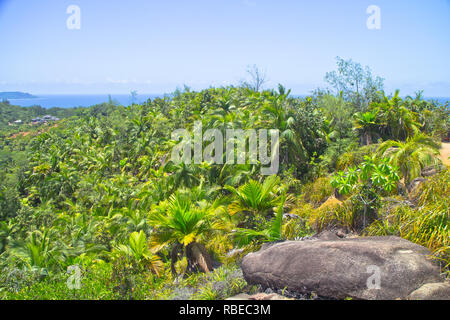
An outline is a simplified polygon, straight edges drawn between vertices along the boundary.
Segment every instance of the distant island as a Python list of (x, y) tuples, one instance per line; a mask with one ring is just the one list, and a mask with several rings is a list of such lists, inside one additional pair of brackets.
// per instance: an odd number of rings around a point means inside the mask
[(32, 95), (28, 93), (20, 92), (0, 92), (0, 99), (33, 99), (38, 97)]

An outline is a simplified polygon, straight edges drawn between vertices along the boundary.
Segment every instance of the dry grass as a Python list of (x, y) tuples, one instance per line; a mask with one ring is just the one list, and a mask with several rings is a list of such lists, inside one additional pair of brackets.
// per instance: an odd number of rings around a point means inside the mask
[(334, 197), (336, 196), (331, 196), (317, 209), (322, 210), (328, 207), (335, 207), (337, 205), (343, 204), (341, 203), (343, 202)]

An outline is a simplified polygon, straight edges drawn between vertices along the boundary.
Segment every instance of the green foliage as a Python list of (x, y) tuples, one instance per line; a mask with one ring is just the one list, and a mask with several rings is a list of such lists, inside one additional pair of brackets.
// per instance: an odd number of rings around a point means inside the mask
[(310, 236), (313, 232), (312, 228), (311, 228), (305, 220), (299, 217), (293, 217), (295, 218), (290, 218), (283, 224), (282, 229), (282, 238), (288, 240), (297, 240), (304, 237)]
[(310, 225), (314, 228), (316, 232), (320, 232), (323, 230), (337, 226), (346, 230), (355, 230), (358, 226), (359, 221), (358, 220), (360, 213), (350, 200), (348, 200), (343, 202), (333, 201), (320, 207), (313, 211), (312, 215), (310, 216), (309, 221)]
[(303, 201), (313, 204), (316, 207), (320, 206), (323, 203), (333, 194), (334, 190), (332, 186), (328, 177), (321, 177), (312, 182), (307, 183), (302, 186), (301, 191), (301, 196)]
[(387, 159), (379, 163), (368, 157), (366, 157), (364, 162), (357, 168), (351, 168), (344, 172), (342, 171), (337, 173), (337, 175), (332, 178), (331, 183), (333, 187), (338, 189), (339, 193), (343, 195), (347, 194), (355, 190), (361, 185), (370, 185), (370, 187), (376, 187), (387, 191), (391, 191), (396, 187), (396, 183), (399, 179), (397, 172), (396, 173), (397, 168), (389, 165)]
[(373, 77), (369, 67), (362, 67), (360, 64), (353, 61), (351, 59), (347, 60), (337, 57), (337, 71), (327, 72), (325, 79), (339, 94), (341, 91), (345, 98), (349, 100), (355, 106), (356, 110), (364, 110), (372, 101), (376, 101), (379, 97), (377, 93), (383, 89), (383, 85), (384, 79), (377, 77)]
[(322, 93), (320, 92), (317, 98), (317, 104), (320, 109), (323, 113), (327, 120), (326, 127), (323, 129), (326, 131), (328, 140), (333, 141), (339, 139), (343, 139), (348, 137), (352, 128), (352, 108), (349, 104), (349, 102), (345, 100), (341, 93), (339, 96), (335, 96), (328, 93)]
[(439, 144), (435, 142), (432, 138), (422, 134), (417, 134), (409, 138), (405, 142), (393, 141), (386, 141), (379, 146), (378, 153), (380, 155), (389, 158), (390, 163), (399, 168), (405, 181), (406, 185), (412, 180), (420, 175), (421, 171), (425, 166), (439, 163), (438, 155)]
[(356, 148), (352, 144), (347, 152), (341, 154), (338, 158), (336, 162), (336, 170), (345, 170), (352, 167), (357, 166), (363, 162), (366, 156), (369, 156), (376, 152), (377, 146), (375, 145), (369, 145)]
[[(399, 178), (396, 167), (389, 165), (387, 158), (382, 161), (377, 161), (372, 158), (366, 157), (364, 162), (357, 167), (351, 168), (344, 172), (339, 172), (331, 179), (331, 185), (338, 190), (341, 195), (351, 194), (350, 200), (351, 200), (353, 207), (352, 227), (357, 229), (367, 227), (367, 221), (373, 220), (376, 216), (377, 210), (380, 206), (380, 195), (384, 192), (392, 192), (396, 187)], [(362, 226), (358, 217), (362, 215)]]
[(160, 244), (176, 242), (186, 246), (193, 242), (199, 241), (204, 236), (208, 233), (212, 233), (227, 228), (218, 213), (224, 209), (218, 202), (211, 204), (205, 201), (193, 202), (189, 195), (178, 191), (170, 197), (168, 201), (160, 203), (160, 205), (154, 209), (149, 218), (150, 224), (159, 229), (154, 236)]
[[(418, 131), (438, 139), (446, 135), (448, 127), (448, 110), (433, 102), (427, 102), (419, 95), (414, 98), (387, 97), (381, 91), (382, 80), (372, 78), (370, 71), (350, 61), (339, 60), (338, 72), (327, 77), (331, 85), (338, 90), (338, 96), (321, 90), (307, 98), (295, 98), (281, 85), (275, 90), (262, 90), (260, 80), (258, 86), (211, 88), (197, 92), (186, 87), (170, 95), (127, 107), (119, 106), (112, 101), (87, 108), (62, 109), (22, 108), (0, 102), (0, 297), (10, 299), (221, 299), (249, 289), (235, 263), (236, 257), (258, 249), (262, 242), (296, 239), (335, 225), (357, 230), (362, 218), (371, 217), (364, 226), (377, 219), (367, 230), (371, 232), (397, 234), (430, 247), (442, 259), (448, 256), (447, 223), (448, 174), (432, 179), (413, 194), (411, 199), (423, 209), (401, 209), (390, 215), (384, 211), (382, 197), (396, 193), (398, 179), (396, 166), (408, 182), (425, 166), (432, 163), (437, 145)], [(219, 129), (225, 137), (227, 129), (278, 129), (280, 133), (280, 169), (278, 175), (263, 177), (260, 172), (261, 164), (174, 163), (169, 159), (174, 143), (169, 134), (180, 127), (192, 131), (194, 121), (200, 121), (204, 130)], [(81, 289), (69, 290), (67, 268), (79, 264), (82, 274)], [(54, 126), (31, 126), (27, 124), (33, 117), (50, 114), (63, 119)], [(226, 265), (203, 274), (192, 266), (209, 257)], [(389, 162), (368, 159), (378, 146), (373, 143), (380, 138), (384, 140), (378, 150)], [(246, 246), (235, 256), (230, 253), (237, 244)], [(19, 118), (24, 121), (22, 125), (6, 125)], [(343, 170), (330, 180), (329, 173)], [(333, 197), (335, 187), (343, 197)], [(197, 258), (190, 250), (197, 249)]]
[(161, 275), (160, 274), (163, 268), (163, 264), (159, 256), (155, 255), (160, 247), (155, 247), (149, 248), (146, 237), (142, 230), (139, 232), (134, 232), (130, 234), (128, 245), (119, 245), (114, 253), (118, 253), (119, 257), (123, 255), (129, 259), (131, 259), (136, 266), (138, 271), (143, 270), (145, 271), (149, 269), (157, 275)]
[[(112, 279), (111, 275), (114, 271), (112, 265), (105, 263), (94, 263), (82, 268), (81, 274), (81, 285), (79, 289), (71, 289), (66, 285), (71, 275), (66, 273), (62, 273), (52, 274), (42, 279), (33, 275), (30, 271), (25, 272), (18, 270), (8, 274), (6, 279), (2, 279), (2, 283), (9, 287), (2, 287), (9, 290), (0, 291), (0, 297), (4, 299), (13, 300), (97, 300), (126, 299), (130, 296), (123, 296), (120, 291), (116, 289), (121, 283), (116, 279)], [(157, 285), (143, 276), (136, 274), (134, 283), (139, 284), (133, 288), (133, 299), (149, 299), (151, 293)]]
[(374, 112), (368, 111), (364, 113), (359, 112), (354, 115), (354, 128), (358, 133), (361, 139), (361, 145), (368, 145), (372, 143), (373, 139), (379, 137), (379, 128), (380, 124), (377, 117), (378, 112), (376, 111)]
[(449, 200), (450, 188), (450, 171), (447, 169), (436, 175), (430, 178), (426, 183), (419, 186), (415, 191), (413, 195), (414, 200), (418, 206), (424, 206), (431, 203), (439, 203), (444, 202)]
[(399, 97), (399, 90), (397, 90), (391, 99), (384, 97), (382, 102), (371, 106), (379, 111), (380, 118), (384, 126), (383, 130), (386, 136), (398, 140), (404, 140), (416, 134), (420, 131), (421, 124), (417, 120), (418, 116), (415, 112), (408, 108), (407, 102), (403, 100)]
[(57, 267), (63, 258), (61, 249), (51, 241), (54, 236), (54, 230), (49, 229), (42, 232), (38, 230), (32, 231), (26, 241), (17, 240), (10, 244), (9, 252), (13, 259), (18, 261), (18, 265), (30, 269), (34, 267), (43, 269), (51, 267)]
[(254, 230), (250, 229), (238, 228), (235, 232), (235, 237), (236, 241), (239, 246), (244, 246), (248, 245), (254, 241), (258, 240), (262, 240), (265, 242), (272, 242), (282, 240), (283, 232), (282, 233), (283, 219), (283, 208), (286, 200), (286, 196), (282, 196), (282, 197), (274, 218), (270, 222), (266, 228), (262, 230)]
[(8, 127), (8, 123), (12, 123), (17, 120), (22, 120), (22, 124), (14, 124), (14, 126), (22, 129), (27, 128), (32, 119), (37, 117), (41, 117), (45, 115), (51, 115), (61, 119), (65, 118), (69, 118), (75, 116), (79, 116), (85, 112), (86, 108), (53, 108), (45, 109), (40, 106), (22, 107), (16, 106), (0, 101), (0, 131), (6, 129), (13, 129)]
[(418, 207), (413, 207), (401, 204), (397, 205), (392, 208), (388, 206), (382, 212), (382, 216), (370, 226), (366, 229), (367, 235), (396, 235), (429, 248), (433, 253), (434, 257), (442, 262), (449, 272), (450, 264), (450, 202), (448, 197), (450, 186), (450, 172), (447, 170), (435, 176), (421, 186), (415, 195), (418, 203)]
[(238, 188), (236, 188), (229, 186), (224, 187), (233, 194), (236, 199), (229, 205), (228, 210), (231, 215), (243, 212), (245, 213), (249, 213), (254, 216), (259, 214), (263, 215), (267, 215), (270, 210), (278, 204), (280, 200), (280, 196), (277, 195), (277, 188), (279, 187), (280, 179), (276, 176), (268, 176), (263, 183), (252, 180)]

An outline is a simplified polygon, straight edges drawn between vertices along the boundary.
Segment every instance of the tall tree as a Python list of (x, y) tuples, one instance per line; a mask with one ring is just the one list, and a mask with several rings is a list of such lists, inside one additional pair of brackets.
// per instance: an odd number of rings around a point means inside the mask
[(251, 66), (247, 66), (247, 73), (250, 77), (250, 78), (249, 82), (244, 82), (243, 85), (257, 92), (259, 92), (263, 87), (263, 86), (267, 81), (267, 77), (266, 72), (262, 70), (255, 65)]
[(337, 71), (327, 72), (325, 78), (326, 81), (335, 89), (337, 93), (343, 91), (344, 98), (352, 102), (357, 111), (363, 111), (368, 107), (370, 103), (377, 100), (378, 96), (377, 91), (383, 91), (384, 79), (380, 77), (374, 77), (369, 67), (364, 67), (360, 64), (353, 61), (351, 59), (347, 60), (337, 57)]
[(377, 117), (378, 111), (371, 112), (371, 111), (364, 112), (366, 113), (359, 112), (354, 115), (354, 129), (358, 132), (360, 139), (360, 145), (367, 145), (372, 144), (374, 138), (380, 137), (379, 131), (380, 133), (380, 124)]
[(171, 268), (173, 273), (176, 273), (175, 267), (180, 251), (186, 256), (188, 263), (188, 271), (193, 272), (197, 271), (208, 272), (212, 271), (212, 260), (201, 241), (208, 235), (219, 231), (225, 228), (225, 225), (218, 214), (218, 211), (222, 210), (219, 202), (209, 203), (207, 201), (195, 202), (192, 201), (188, 192), (177, 191), (166, 201), (162, 203), (153, 210), (149, 218), (150, 224), (157, 228), (153, 238), (156, 243), (161, 244), (172, 244), (171, 257)]
[(425, 166), (439, 163), (439, 144), (435, 142), (432, 138), (420, 133), (414, 136), (409, 138), (404, 142), (390, 140), (381, 144), (378, 150), (378, 154), (389, 159), (390, 163), (398, 167), (404, 179), (405, 185), (409, 185), (412, 180), (420, 175), (422, 170)]

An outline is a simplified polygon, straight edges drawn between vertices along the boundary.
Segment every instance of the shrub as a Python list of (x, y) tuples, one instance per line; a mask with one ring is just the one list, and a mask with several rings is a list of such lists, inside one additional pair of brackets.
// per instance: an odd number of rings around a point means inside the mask
[(342, 227), (348, 229), (353, 229), (355, 216), (354, 209), (352, 205), (351, 201), (340, 202), (340, 201), (333, 197), (331, 198), (320, 207), (312, 212), (314, 213), (310, 217), (309, 222), (316, 232), (320, 232), (325, 229), (335, 226)]
[(426, 205), (424, 204), (431, 203), (447, 202), (450, 194), (450, 170), (447, 169), (436, 175), (427, 180), (426, 183), (421, 184), (414, 192), (412, 195), (413, 200), (415, 200), (419, 206)]
[(434, 257), (442, 262), (447, 269), (450, 268), (450, 200), (448, 196), (450, 189), (449, 171), (447, 170), (429, 179), (429, 180), (421, 185), (415, 193), (414, 198), (419, 207), (414, 207), (402, 204), (392, 208), (385, 206), (381, 212), (380, 218), (367, 228), (366, 233), (369, 235), (396, 235), (429, 248), (432, 252)]
[(377, 145), (367, 145), (369, 146), (364, 146), (353, 151), (349, 151), (342, 154), (338, 159), (336, 165), (336, 170), (345, 170), (351, 167), (357, 166), (363, 162), (364, 162), (365, 157), (374, 154), (377, 147)]
[(301, 191), (302, 192), (301, 199), (302, 201), (313, 204), (316, 207), (320, 206), (323, 203), (334, 193), (334, 189), (330, 183), (330, 178), (326, 177), (321, 177), (314, 181), (315, 182), (308, 183), (304, 185)]
[(428, 248), (432, 251), (434, 258), (441, 260), (446, 268), (450, 268), (450, 225), (449, 204), (432, 204), (424, 207), (414, 208), (402, 205), (395, 208), (367, 228), (366, 231), (367, 235), (378, 236), (395, 235)]
[(310, 235), (312, 232), (311, 228), (309, 226), (307, 221), (299, 217), (295, 218), (289, 218), (289, 219), (283, 226), (282, 230), (283, 234), (283, 238), (287, 240), (296, 240)]
[(2, 298), (13, 300), (85, 300), (108, 299), (117, 299), (118, 297), (110, 288), (111, 265), (104, 263), (93, 264), (86, 268), (81, 268), (81, 285), (80, 289), (70, 289), (67, 284), (70, 274), (64, 272), (58, 273), (51, 273), (46, 277), (37, 281), (34, 281), (16, 291), (10, 290), (5, 291)]

